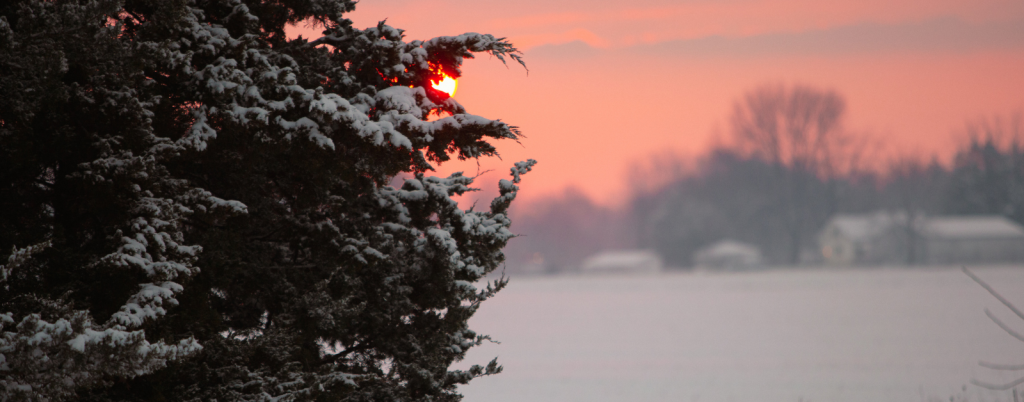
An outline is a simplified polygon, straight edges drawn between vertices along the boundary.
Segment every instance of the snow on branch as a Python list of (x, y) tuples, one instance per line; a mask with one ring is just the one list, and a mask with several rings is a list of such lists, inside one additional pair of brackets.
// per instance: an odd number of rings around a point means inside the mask
[(8, 278), (14, 269), (26, 263), (34, 254), (38, 253), (52, 245), (51, 241), (47, 241), (22, 248), (13, 247), (6, 265), (0, 265), (0, 284), (4, 284), (5, 291), (9, 288), (6, 282)]
[[(464, 58), (473, 58), (472, 52), (486, 52), (497, 58), (503, 63), (507, 64), (505, 58), (507, 56), (526, 68), (521, 52), (504, 38), (497, 38), (490, 34), (466, 33), (458, 36), (449, 36), (433, 38), (423, 43), (423, 48), (430, 54), (442, 54), (455, 56), (453, 61), (456, 66), (461, 65)], [(461, 74), (457, 69), (457, 73)]]
[(167, 362), (194, 354), (203, 348), (192, 338), (186, 338), (175, 344), (151, 343), (146, 340), (143, 331), (125, 331), (117, 328), (95, 329), (86, 311), (77, 311), (69, 317), (50, 322), (42, 320), (40, 314), (31, 314), (23, 318), (11, 332), (7, 327), (15, 322), (10, 313), (0, 315), (0, 373), (5, 377), (0, 383), (5, 400), (33, 400), (44, 395), (53, 398), (68, 398), (74, 396), (76, 387), (86, 387), (99, 383), (112, 376), (129, 378), (150, 373), (165, 366)]
[(532, 170), (533, 166), (537, 164), (537, 160), (529, 159), (529, 160), (516, 163), (514, 167), (510, 169), (513, 179), (510, 181), (503, 179), (499, 181), (499, 189), (500, 195), (492, 201), (491, 206), (492, 213), (504, 213), (515, 198), (519, 188), (516, 184), (520, 182), (522, 175)]

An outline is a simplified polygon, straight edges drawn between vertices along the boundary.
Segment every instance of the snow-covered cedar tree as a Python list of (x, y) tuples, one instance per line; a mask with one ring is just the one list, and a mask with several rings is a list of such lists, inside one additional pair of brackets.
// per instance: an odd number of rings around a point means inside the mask
[[(461, 210), (451, 197), (471, 191), (472, 178), (457, 174), (444, 178), (423, 175), (443, 161), (496, 155), (491, 141), (521, 136), (514, 126), (474, 115), (428, 84), (442, 73), (458, 77), (461, 62), (477, 51), (522, 63), (517, 50), (502, 39), (475, 33), (406, 43), (401, 30), (382, 24), (361, 31), (344, 17), (356, 4), (350, 0), (5, 0), (0, 7), (0, 259), (0, 400), (166, 401), (456, 401), (457, 385), (501, 370), (495, 361), (465, 370), (450, 369), (470, 348), (487, 339), (468, 328), (467, 319), (506, 282), (498, 280), (477, 288), (473, 284), (503, 263), (502, 248), (512, 236), (506, 211), (533, 160), (514, 164), (511, 179), (499, 181), (500, 195), (486, 210)], [(318, 40), (287, 39), (284, 28), (293, 23), (314, 24), (324, 32)], [(388, 184), (402, 172), (410, 173), (398, 189)]]

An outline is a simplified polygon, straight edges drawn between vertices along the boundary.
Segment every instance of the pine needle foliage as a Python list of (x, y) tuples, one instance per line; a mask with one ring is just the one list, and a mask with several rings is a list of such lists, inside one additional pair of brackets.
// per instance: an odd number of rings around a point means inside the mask
[[(514, 164), (511, 179), (499, 181), (500, 196), (485, 211), (462, 210), (452, 198), (473, 190), (471, 178), (458, 173), (443, 178), (426, 175), (439, 162), (497, 155), (492, 141), (522, 136), (513, 125), (473, 115), (428, 83), (443, 73), (458, 78), (463, 60), (481, 52), (522, 64), (519, 51), (503, 39), (477, 33), (406, 42), (401, 30), (382, 24), (357, 30), (345, 16), (356, 4), (349, 0), (14, 0), (0, 2), (0, 251), (0, 323), (0, 400), (9, 401), (188, 401), (458, 401), (457, 385), (501, 370), (496, 361), (463, 370), (450, 369), (472, 347), (488, 339), (466, 325), (478, 306), (508, 283), (503, 278), (478, 289), (476, 283), (503, 263), (502, 248), (512, 236), (507, 210), (533, 160)], [(287, 24), (316, 24), (323, 37), (288, 39)], [(389, 185), (401, 173), (408, 177), (397, 188)]]

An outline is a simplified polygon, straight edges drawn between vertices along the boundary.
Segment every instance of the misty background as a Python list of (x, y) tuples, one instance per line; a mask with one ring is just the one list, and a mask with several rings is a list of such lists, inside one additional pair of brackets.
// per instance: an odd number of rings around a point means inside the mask
[[(579, 187), (568, 186), (562, 193), (518, 205), (513, 210), (514, 231), (522, 236), (511, 241), (506, 251), (508, 273), (552, 273), (577, 271), (586, 258), (605, 250), (643, 249), (656, 251), (668, 269), (692, 269), (695, 251), (725, 238), (757, 246), (767, 266), (821, 265), (822, 258), (818, 235), (830, 218), (843, 214), (867, 214), (880, 211), (912, 217), (1001, 215), (1017, 223), (1024, 223), (1024, 149), (1021, 114), (993, 115), (967, 120), (962, 128), (952, 128), (961, 142), (952, 155), (912, 155), (884, 158), (886, 139), (847, 129), (843, 123), (848, 107), (845, 97), (835, 90), (805, 85), (766, 84), (739, 95), (727, 120), (727, 129), (717, 135), (717, 144), (699, 157), (687, 157), (665, 152), (632, 163), (628, 171), (626, 201), (615, 207), (592, 201)], [(909, 255), (906, 265), (918, 263)]]
[[(501, 341), (470, 351), (467, 361), (499, 356), (507, 371), (461, 389), (469, 400), (506, 401), (879, 401), (962, 402), (1019, 400), (1019, 362), (1024, 361), (1020, 323), (999, 301), (1021, 306), (1024, 281), (1024, 136), (1021, 114), (979, 116), (953, 128), (960, 144), (950, 153), (891, 155), (886, 139), (848, 128), (845, 121), (850, 105), (838, 90), (799, 84), (766, 84), (738, 95), (713, 146), (697, 158), (664, 151), (630, 163), (622, 202), (611, 206), (595, 201), (581, 187), (567, 186), (562, 192), (521, 203), (511, 211), (517, 237), (505, 249), (510, 287), (474, 317), (471, 325)], [(959, 270), (964, 266), (986, 279), (997, 299)], [(854, 252), (839, 253), (839, 246), (853, 246)]]

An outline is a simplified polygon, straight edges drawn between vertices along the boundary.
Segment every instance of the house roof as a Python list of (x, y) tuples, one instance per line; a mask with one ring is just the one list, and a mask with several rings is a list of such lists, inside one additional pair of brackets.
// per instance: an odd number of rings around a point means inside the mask
[(1024, 227), (1002, 216), (994, 215), (984, 215), (982, 216), (951, 216), (935, 217), (928, 219), (924, 232), (929, 236), (948, 238), (1014, 238), (1019, 237), (1024, 238)]
[(896, 220), (893, 215), (883, 212), (853, 215), (841, 214), (835, 215), (830, 221), (827, 227), (832, 227), (839, 230), (843, 235), (853, 240), (864, 240), (881, 234), (890, 229)]
[(583, 262), (582, 267), (584, 271), (595, 270), (631, 270), (660, 269), (662, 263), (659, 255), (653, 251), (645, 250), (630, 250), (626, 251), (607, 251), (599, 253), (588, 258)]
[(755, 256), (760, 257), (760, 250), (756, 246), (732, 240), (727, 239), (719, 241), (699, 250), (697, 254), (707, 257), (722, 256), (740, 255)]
[[(924, 217), (919, 225), (914, 225), (920, 228), (920, 233), (928, 237), (965, 239), (978, 238), (1024, 238), (1024, 227), (1002, 216), (996, 215), (975, 215), (971, 216), (930, 216)], [(826, 226), (825, 230), (836, 230), (849, 239), (855, 241), (866, 240), (881, 235), (895, 225), (902, 224), (906, 221), (904, 215), (882, 212), (852, 215), (841, 214), (835, 215)]]

